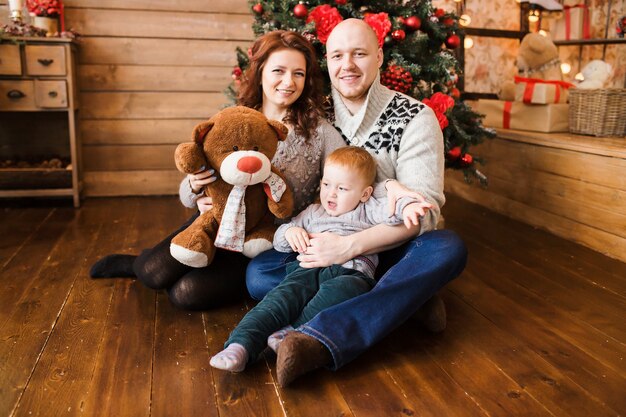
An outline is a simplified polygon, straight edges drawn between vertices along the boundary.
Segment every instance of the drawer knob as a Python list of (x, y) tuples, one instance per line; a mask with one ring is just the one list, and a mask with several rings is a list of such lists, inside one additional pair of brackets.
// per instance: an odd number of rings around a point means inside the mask
[(38, 61), (41, 65), (46, 66), (52, 65), (51, 64), (55, 61), (52, 59), (45, 59), (42, 58), (38, 59)]
[(58, 95), (59, 94), (55, 91), (49, 91), (48, 93), (49, 97), (54, 98), (56, 98)]
[(10, 99), (20, 99), (26, 96), (22, 91), (16, 90), (10, 90), (9, 92), (8, 90), (7, 97)]

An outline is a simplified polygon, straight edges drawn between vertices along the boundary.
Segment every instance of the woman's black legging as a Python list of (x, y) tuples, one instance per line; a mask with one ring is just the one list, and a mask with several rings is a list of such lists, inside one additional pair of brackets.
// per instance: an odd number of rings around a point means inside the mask
[(166, 289), (172, 303), (181, 309), (196, 310), (204, 310), (213, 308), (242, 299), (247, 293), (245, 283), (245, 273), (249, 259), (240, 253), (218, 249), (212, 262), (209, 266), (201, 268), (195, 268), (184, 265), (170, 255), (170, 243), (173, 237), (186, 228), (196, 219), (200, 213), (196, 213), (177, 230), (172, 233), (152, 248), (143, 250), (133, 263), (133, 270), (138, 279), (149, 288), (158, 289)]

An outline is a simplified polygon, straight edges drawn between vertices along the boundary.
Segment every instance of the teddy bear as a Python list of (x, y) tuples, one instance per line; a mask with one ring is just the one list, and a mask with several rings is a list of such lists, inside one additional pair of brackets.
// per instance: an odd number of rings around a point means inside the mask
[(204, 267), (212, 262), (217, 247), (239, 252), (251, 258), (271, 248), (275, 230), (274, 221), (275, 217), (282, 219), (289, 217), (293, 209), (293, 195), (280, 172), (271, 163), (279, 142), (285, 140), (288, 130), (281, 122), (267, 119), (261, 112), (242, 106), (225, 108), (205, 122), (201, 123), (194, 128), (191, 142), (179, 144), (175, 152), (175, 164), (182, 173), (194, 173), (210, 168), (215, 169), (218, 179), (204, 187), (204, 194), (212, 198), (212, 209), (203, 213), (188, 227), (173, 238), (170, 247), (170, 254), (180, 262), (191, 267)]
[(607, 87), (613, 74), (612, 66), (607, 62), (600, 60), (592, 60), (582, 68), (581, 74), (585, 79), (576, 85), (578, 88), (587, 89), (599, 89)]
[[(548, 37), (535, 33), (528, 33), (521, 41), (516, 62), (517, 69), (520, 77), (529, 78), (562, 81), (562, 76), (558, 51), (557, 47)], [(506, 81), (502, 86), (498, 95), (501, 100), (512, 101), (515, 99), (516, 87), (514, 81)]]

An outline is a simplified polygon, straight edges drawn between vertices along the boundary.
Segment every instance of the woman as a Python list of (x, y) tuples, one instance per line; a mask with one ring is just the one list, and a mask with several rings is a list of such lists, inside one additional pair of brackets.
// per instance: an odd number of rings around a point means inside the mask
[[(242, 78), (237, 103), (261, 111), (266, 117), (283, 122), (290, 129), (286, 141), (280, 143), (272, 163), (282, 171), (294, 193), (295, 209), (294, 215), (313, 202), (319, 183), (323, 160), (335, 149), (345, 145), (340, 135), (324, 118), (321, 105), (323, 101), (320, 71), (314, 49), (304, 36), (288, 31), (273, 31), (258, 38), (251, 48), (250, 64)], [(143, 251), (138, 257), (131, 255), (110, 255), (98, 261), (91, 269), (91, 277), (135, 276), (148, 287), (156, 289), (167, 289), (171, 301), (180, 308), (198, 310), (212, 308), (239, 299), (246, 293), (245, 282), (245, 272), (248, 260), (241, 254), (218, 249), (212, 264), (203, 268), (192, 268), (179, 263), (169, 253), (170, 240), (199, 216), (195, 214), (177, 230), (154, 247)], [(180, 198), (185, 206), (192, 208), (197, 206), (200, 213), (211, 209), (211, 199), (201, 194), (203, 186), (215, 180), (213, 169), (189, 175), (180, 184)]]

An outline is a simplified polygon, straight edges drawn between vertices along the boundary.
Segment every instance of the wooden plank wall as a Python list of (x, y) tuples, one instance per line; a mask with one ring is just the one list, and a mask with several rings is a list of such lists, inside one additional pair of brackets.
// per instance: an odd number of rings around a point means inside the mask
[(486, 142), (471, 151), (486, 159), (486, 166), (479, 168), (488, 176), (489, 184), (487, 188), (481, 188), (477, 185), (466, 185), (460, 172), (446, 171), (445, 191), (452, 193), (501, 213), (584, 245), (626, 263), (626, 166), (625, 138), (600, 138), (563, 134), (546, 134), (516, 131), (501, 131), (496, 139)]
[(229, 101), (223, 92), (231, 80), (231, 71), (236, 62), (235, 46), (247, 48), (253, 38), (252, 27), (253, 19), (245, 0), (65, 0), (66, 26), (81, 33), (77, 70), (80, 94), (79, 129), (83, 147), (84, 196), (177, 194), (177, 185), (182, 176), (174, 166), (173, 155), (176, 145), (189, 139), (192, 128), (200, 121), (211, 116)]

